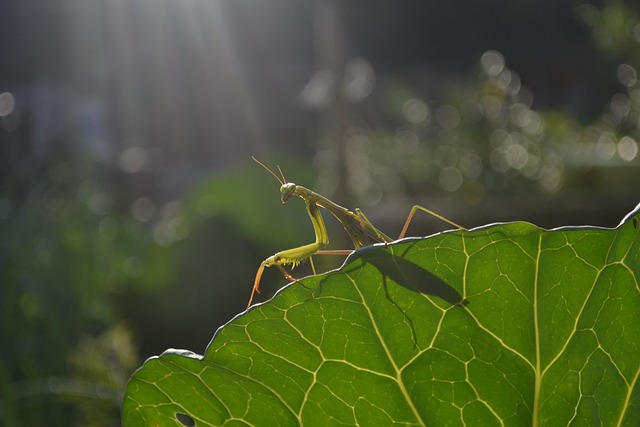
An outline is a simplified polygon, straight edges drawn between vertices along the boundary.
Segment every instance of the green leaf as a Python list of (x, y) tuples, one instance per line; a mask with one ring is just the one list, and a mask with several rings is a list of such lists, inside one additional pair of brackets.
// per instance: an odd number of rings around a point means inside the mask
[(123, 405), (123, 421), (126, 426), (159, 425), (359, 425), (363, 426), (406, 425), (640, 425), (640, 257), (639, 218), (638, 208), (615, 229), (579, 227), (545, 230), (523, 222), (492, 225), (469, 231), (444, 232), (427, 238), (403, 240), (388, 246), (369, 246), (352, 254), (341, 269), (305, 279), (284, 288), (272, 300), (236, 317), (217, 331), (204, 356), (171, 350), (146, 362), (130, 381)]

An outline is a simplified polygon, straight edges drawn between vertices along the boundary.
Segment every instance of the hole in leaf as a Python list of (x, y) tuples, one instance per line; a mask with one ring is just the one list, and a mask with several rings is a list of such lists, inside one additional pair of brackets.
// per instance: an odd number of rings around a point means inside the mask
[(188, 415), (181, 413), (176, 413), (175, 416), (178, 421), (183, 425), (187, 427), (194, 427), (196, 424), (194, 419)]
[(633, 218), (632, 222), (635, 229), (638, 229), (639, 222), (637, 218)]

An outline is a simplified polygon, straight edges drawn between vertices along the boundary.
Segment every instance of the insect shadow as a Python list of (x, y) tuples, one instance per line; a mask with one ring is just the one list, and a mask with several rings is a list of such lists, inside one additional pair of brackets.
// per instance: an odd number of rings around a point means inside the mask
[[(361, 268), (361, 264), (353, 261), (359, 260), (365, 264), (369, 264), (377, 269), (382, 276), (382, 283), (386, 297), (403, 315), (412, 335), (414, 348), (418, 348), (418, 338), (413, 320), (407, 314), (389, 294), (388, 279), (412, 291), (440, 298), (454, 306), (464, 306), (469, 303), (457, 290), (429, 271), (415, 263), (391, 252), (383, 245), (374, 245), (362, 248), (352, 253), (345, 262), (342, 272), (348, 273)], [(319, 284), (321, 290), (324, 281)]]
[(419, 265), (400, 256), (392, 253), (385, 249), (384, 245), (375, 245), (366, 247), (356, 251), (349, 257), (348, 261), (354, 261), (358, 259), (375, 267), (384, 277), (392, 280), (402, 286), (410, 290), (421, 293), (440, 298), (453, 305), (467, 305), (468, 303), (458, 291), (434, 274)]

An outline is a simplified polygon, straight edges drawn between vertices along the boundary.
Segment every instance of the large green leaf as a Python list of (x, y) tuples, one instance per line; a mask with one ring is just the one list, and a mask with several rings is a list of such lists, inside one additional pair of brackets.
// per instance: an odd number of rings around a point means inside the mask
[(216, 333), (204, 356), (173, 350), (148, 360), (130, 381), (123, 405), (124, 425), (358, 425), (385, 426), (393, 423), (407, 425), (640, 425), (640, 261), (639, 214), (637, 209), (615, 229), (580, 227), (545, 230), (523, 222), (487, 226), (471, 231), (446, 232), (422, 239), (406, 239), (390, 245), (366, 247), (353, 254), (339, 270), (302, 280), (286, 287), (270, 301), (236, 317)]

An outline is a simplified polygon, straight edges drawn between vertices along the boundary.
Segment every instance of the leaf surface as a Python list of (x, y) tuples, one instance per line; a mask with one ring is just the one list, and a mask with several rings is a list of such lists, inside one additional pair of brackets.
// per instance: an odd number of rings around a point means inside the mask
[(123, 405), (123, 421), (126, 426), (177, 425), (361, 425), (556, 425), (640, 425), (640, 260), (639, 215), (637, 209), (616, 228), (574, 227), (546, 230), (527, 223), (496, 224), (469, 231), (446, 232), (419, 239), (409, 238), (389, 245), (369, 246), (352, 254), (341, 269), (290, 284), (269, 301), (238, 316), (217, 331), (203, 356), (173, 349), (147, 361), (130, 380)]

